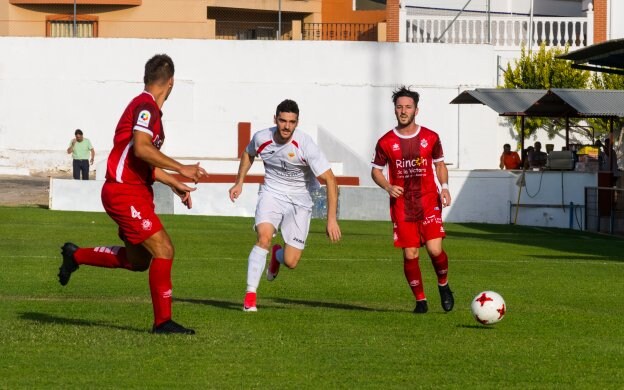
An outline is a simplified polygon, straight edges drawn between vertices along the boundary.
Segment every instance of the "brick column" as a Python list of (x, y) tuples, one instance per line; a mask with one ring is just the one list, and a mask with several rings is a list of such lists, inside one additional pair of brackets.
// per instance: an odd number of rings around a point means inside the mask
[[(607, 0), (593, 0), (594, 12), (594, 44), (603, 42), (607, 40), (607, 17), (608, 7)], [(613, 15), (610, 16), (613, 17)]]
[(399, 42), (399, 22), (400, 0), (387, 0), (386, 5), (386, 21), (387, 27), (386, 36), (387, 42)]

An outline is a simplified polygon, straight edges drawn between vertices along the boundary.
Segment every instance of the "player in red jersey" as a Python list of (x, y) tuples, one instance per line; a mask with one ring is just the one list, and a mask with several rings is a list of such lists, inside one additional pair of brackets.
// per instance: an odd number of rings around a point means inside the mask
[[(442, 241), (445, 236), (441, 215), (441, 208), (451, 205), (451, 197), (448, 188), (448, 171), (444, 162), (443, 150), (438, 134), (414, 122), (418, 111), (419, 94), (402, 86), (392, 94), (398, 125), (378, 139), (372, 164), (372, 179), (390, 195), (390, 210), (394, 233), (394, 246), (402, 248), (404, 260), (404, 274), (416, 300), (415, 313), (426, 313), (428, 309), (419, 262), (419, 248), (424, 245), (432, 261), (437, 277), (443, 310), (448, 312), (454, 307), (454, 299), (447, 280), (448, 258), (442, 247)], [(439, 193), (434, 176), (434, 171), (442, 189)], [(389, 180), (384, 176), (383, 169), (388, 166)]]
[(172, 286), (171, 279), (171, 270), (174, 254), (174, 248), (169, 236), (155, 213), (152, 185), (156, 180), (169, 186), (189, 209), (192, 205), (190, 193), (195, 190), (168, 174), (165, 170), (173, 171), (196, 182), (207, 173), (198, 165), (183, 165), (159, 151), (165, 137), (161, 119), (162, 115), (161, 108), (171, 92), (174, 82), (174, 63), (168, 55), (160, 54), (153, 57), (145, 64), (144, 91), (130, 102), (121, 116), (114, 135), (113, 148), (108, 158), (106, 180), (102, 190), (102, 201), (107, 214), (119, 225), (119, 236), (124, 242), (124, 246), (103, 246), (91, 248), (79, 248), (73, 243), (65, 243), (62, 248), (63, 261), (58, 274), (60, 285), (68, 284), (71, 275), (81, 265), (111, 268), (123, 268), (133, 271), (149, 271), (149, 283), (154, 313), (153, 333), (166, 334), (171, 333), (194, 334), (193, 330), (182, 326), (171, 319)]

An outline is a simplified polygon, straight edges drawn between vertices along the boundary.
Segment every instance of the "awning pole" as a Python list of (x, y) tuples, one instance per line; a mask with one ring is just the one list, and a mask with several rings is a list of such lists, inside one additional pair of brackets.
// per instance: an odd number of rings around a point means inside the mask
[[(617, 159), (616, 155), (613, 155), (614, 147), (614, 132), (613, 128), (614, 124), (614, 119), (613, 117), (609, 117), (609, 129), (610, 133), (609, 138), (609, 149), (608, 153), (609, 163), (609, 170), (613, 175), (614, 171), (614, 168), (613, 170), (614, 165), (612, 159), (615, 158)], [(615, 165), (617, 168), (617, 163)]]
[(566, 150), (569, 150), (569, 133), (570, 123), (569, 118), (570, 117), (566, 116)]
[(521, 115), (521, 132), (520, 136), (521, 146), (521, 161), (523, 169), (524, 169), (525, 163), (525, 144), (524, 140), (525, 124), (525, 117)]

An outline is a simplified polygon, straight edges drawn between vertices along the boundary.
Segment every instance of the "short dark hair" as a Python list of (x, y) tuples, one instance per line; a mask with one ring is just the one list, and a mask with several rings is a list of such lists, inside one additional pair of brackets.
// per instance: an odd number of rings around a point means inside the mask
[(419, 98), (419, 94), (416, 92), (411, 90), (405, 86), (401, 86), (400, 88), (394, 91), (393, 90), (392, 99), (393, 103), (396, 105), (398, 98), (403, 97), (409, 97), (413, 99), (416, 108), (417, 107), (418, 107)]
[(507, 143), (503, 145), (505, 149), (505, 147), (511, 148), (511, 145)]
[(298, 118), (299, 114), (299, 109), (297, 104), (294, 100), (286, 99), (279, 104), (276, 109), (276, 118), (281, 113), (293, 113), (297, 115)]
[(76, 129), (75, 131), (75, 135), (83, 135), (83, 131), (82, 133), (81, 129)]
[(148, 60), (145, 65), (144, 82), (146, 85), (151, 84), (157, 82), (164, 82), (170, 79), (174, 74), (174, 65), (172, 59), (168, 55), (164, 54), (157, 54)]

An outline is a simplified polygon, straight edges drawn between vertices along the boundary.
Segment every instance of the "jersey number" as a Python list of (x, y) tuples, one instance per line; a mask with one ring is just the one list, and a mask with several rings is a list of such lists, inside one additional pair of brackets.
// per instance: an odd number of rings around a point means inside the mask
[(131, 214), (132, 218), (136, 218), (140, 220), (141, 220), (141, 216), (140, 212), (137, 211), (134, 207), (135, 206), (131, 206)]

